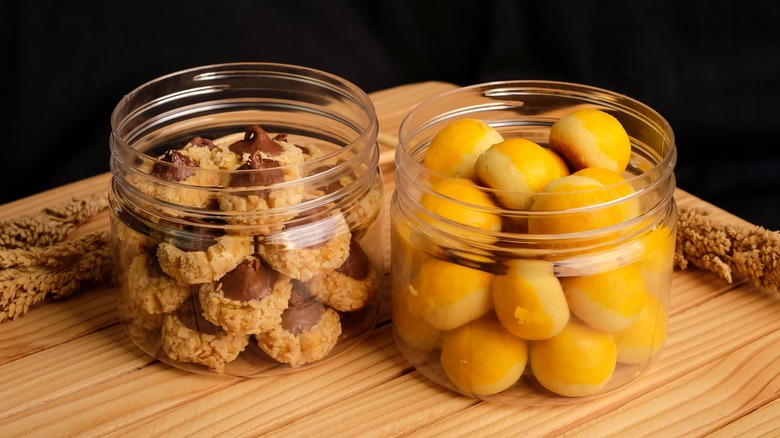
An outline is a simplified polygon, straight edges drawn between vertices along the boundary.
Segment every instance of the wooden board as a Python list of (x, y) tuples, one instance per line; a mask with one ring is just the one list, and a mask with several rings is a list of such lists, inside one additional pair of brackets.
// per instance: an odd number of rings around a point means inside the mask
[[(425, 379), (408, 364), (393, 343), (390, 326), (385, 320), (359, 345), (338, 358), (309, 369), (273, 378), (242, 379), (189, 373), (167, 366), (149, 357), (128, 340), (118, 322), (114, 290), (107, 285), (37, 307), (17, 320), (0, 323), (0, 436), (261, 436), (462, 436), (476, 434), (487, 436), (610, 436), (780, 436), (780, 302), (743, 281), (730, 285), (708, 272), (690, 269), (674, 273), (668, 343), (661, 357), (647, 373), (626, 387), (598, 399), (564, 406), (511, 407), (481, 402), (448, 392)], [(383, 133), (395, 136), (403, 116), (422, 100), (455, 87), (449, 83), (425, 82), (372, 93)], [(110, 175), (104, 174), (0, 206), (0, 220), (33, 213), (70, 196), (82, 196), (106, 190)], [(744, 225), (745, 221), (679, 189), (675, 197), (680, 204), (710, 208), (716, 219)], [(386, 153), (382, 166), (389, 198), (394, 186), (392, 152)], [(77, 229), (78, 234), (109, 228), (106, 213)]]

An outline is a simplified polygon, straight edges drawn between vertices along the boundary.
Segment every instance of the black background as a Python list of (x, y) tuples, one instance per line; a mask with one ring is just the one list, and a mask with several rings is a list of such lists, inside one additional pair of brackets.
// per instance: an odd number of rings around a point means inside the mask
[(3, 99), (6, 108), (3, 126), (0, 204), (108, 170), (110, 113), (123, 95), (145, 82), (177, 70), (213, 63), (248, 61), (291, 63), (321, 69), (343, 77), (369, 92), (413, 82), (435, 80), (464, 85), (503, 79), (546, 79), (583, 83), (624, 93), (651, 106), (665, 116), (675, 131), (679, 156), (677, 170), (678, 186), (758, 225), (780, 230), (780, 37), (780, 2), (773, 0), (693, 0), (642, 2), (618, 1), (421, 0), (243, 1), (33, 1), (14, 0), (3, 2), (3, 44), (7, 46)]

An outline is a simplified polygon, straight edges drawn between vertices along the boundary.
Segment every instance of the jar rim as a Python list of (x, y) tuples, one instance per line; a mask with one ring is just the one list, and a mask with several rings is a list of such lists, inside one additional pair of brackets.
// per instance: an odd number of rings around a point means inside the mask
[[(115, 177), (122, 178), (125, 172), (139, 173), (139, 177), (168, 186), (191, 190), (199, 189), (224, 192), (251, 191), (256, 186), (228, 186), (222, 182), (235, 175), (260, 175), (278, 172), (304, 175), (308, 180), (321, 177), (319, 181), (337, 178), (340, 171), (326, 171), (334, 164), (341, 169), (361, 170), (370, 169), (378, 159), (377, 135), (378, 122), (374, 106), (368, 94), (351, 82), (334, 74), (308, 67), (289, 64), (262, 62), (234, 62), (199, 66), (163, 75), (138, 86), (123, 97), (111, 114), (111, 164)], [(264, 128), (272, 127), (267, 133), (283, 133), (291, 135), (287, 142), (298, 147), (308, 147), (309, 143), (328, 146), (302, 163), (280, 163), (271, 169), (193, 168), (184, 164), (162, 159), (158, 152), (161, 147), (176, 149), (193, 136), (192, 132), (232, 132), (234, 126), (243, 128), (250, 124), (257, 124)], [(160, 166), (173, 172), (197, 172), (202, 181), (218, 181), (217, 185), (202, 185), (164, 180), (150, 170)], [(288, 185), (304, 183), (302, 177)], [(264, 181), (263, 177), (252, 180)]]
[[(191, 96), (211, 93), (228, 89), (233, 86), (220, 82), (225, 79), (238, 78), (272, 78), (285, 81), (290, 84), (311, 85), (320, 92), (327, 91), (344, 100), (350, 102), (366, 114), (365, 126), (353, 127), (357, 135), (344, 149), (353, 144), (373, 143), (378, 131), (378, 121), (373, 103), (366, 92), (350, 81), (331, 73), (308, 67), (282, 63), (260, 62), (233, 62), (199, 66), (170, 73), (150, 80), (138, 86), (123, 96), (112, 111), (110, 120), (112, 136), (112, 140), (129, 150), (134, 149), (129, 134), (137, 133), (138, 129), (128, 130), (128, 122), (153, 107), (161, 107)], [(167, 82), (176, 84), (172, 91), (163, 95), (148, 95), (151, 89)], [(321, 109), (309, 108), (311, 112), (327, 117), (334, 118), (333, 114), (325, 114)], [(192, 84), (202, 83), (202, 86), (181, 88), (185, 80)], [(170, 112), (179, 114), (183, 109), (175, 104)]]
[[(291, 64), (267, 62), (230, 62), (197, 66), (169, 73), (149, 80), (136, 87), (123, 96), (112, 111), (110, 120), (112, 132), (118, 132), (122, 118), (122, 111), (129, 104), (132, 97), (138, 95), (144, 90), (155, 84), (175, 78), (190, 77), (195, 81), (204, 81), (218, 79), (227, 76), (247, 75), (262, 73), (304, 81), (315, 82), (323, 86), (342, 88), (345, 94), (365, 108), (367, 112), (375, 115), (375, 109), (373, 103), (367, 93), (350, 81), (331, 73), (322, 70)], [(206, 92), (207, 88), (197, 88), (190, 91), (197, 93)], [(377, 125), (376, 117), (371, 117), (371, 125)]]
[[(474, 115), (480, 111), (505, 110), (523, 106), (522, 97), (530, 94), (558, 96), (577, 99), (617, 111), (640, 117), (652, 125), (663, 137), (662, 141), (668, 146), (662, 156), (658, 157), (658, 162), (643, 172), (627, 178), (625, 183), (607, 185), (603, 188), (584, 190), (575, 193), (584, 193), (614, 188), (624, 185), (636, 184), (638, 180), (650, 178), (654, 181), (667, 179), (673, 171), (676, 164), (677, 154), (673, 129), (666, 119), (659, 113), (648, 105), (626, 95), (594, 86), (561, 81), (543, 80), (508, 80), (481, 83), (450, 90), (428, 99), (419, 104), (405, 116), (398, 130), (398, 146), (395, 156), (397, 173), (411, 175), (426, 174), (430, 178), (452, 179), (452, 178), (425, 167), (422, 162), (411, 155), (418, 149), (409, 150), (406, 146), (409, 140), (431, 126), (466, 117), (480, 118)], [(418, 116), (443, 101), (456, 100), (460, 95), (476, 93), (487, 98), (505, 99), (477, 106), (459, 107), (438, 113), (436, 117), (424, 119), (420, 121), (416, 120)], [(481, 191), (494, 195), (538, 195), (538, 193), (502, 190), (488, 187), (480, 186)], [(511, 215), (514, 210), (499, 206), (495, 207), (502, 213)], [(502, 125), (498, 122), (485, 121), (490, 125)], [(519, 101), (515, 104), (506, 104), (508, 100)], [(652, 181), (641, 185), (647, 187), (652, 186)], [(572, 192), (556, 192), (564, 195)], [(426, 142), (421, 142), (417, 147), (421, 146)]]
[[(591, 86), (557, 81), (515, 80), (483, 83), (451, 90), (429, 99), (414, 108), (404, 119), (399, 129), (399, 143), (396, 153), (396, 200), (405, 217), (426, 233), (459, 247), (463, 245), (476, 250), (491, 250), (497, 241), (517, 246), (520, 251), (527, 251), (523, 245), (545, 243), (570, 247), (573, 253), (587, 246), (608, 248), (620, 239), (629, 240), (638, 233), (647, 231), (670, 214), (670, 205), (674, 203), (676, 151), (673, 132), (668, 122), (652, 108), (628, 96)], [(472, 118), (481, 120), (507, 135), (504, 139), (529, 134), (546, 140), (551, 124), (575, 108), (592, 107), (602, 108), (631, 124), (626, 129), (632, 146), (631, 163), (623, 175), (626, 182), (579, 190), (562, 190), (549, 193), (508, 191), (487, 187), (468, 178), (451, 177), (427, 168), (423, 161), (429, 143), (442, 127), (457, 119)], [(598, 200), (591, 204), (547, 203), (547, 206), (510, 208), (499, 199), (503, 196), (527, 196), (535, 201), (547, 197), (592, 197)], [(493, 201), (485, 204), (456, 196), (472, 184), (475, 199), (482, 195)], [(622, 185), (632, 189), (626, 194), (599, 197), (596, 192), (617, 191)], [(451, 184), (464, 183), (460, 189), (448, 187), (441, 191), (434, 184), (442, 179)], [(596, 217), (603, 212), (606, 219), (580, 224), (576, 222)]]

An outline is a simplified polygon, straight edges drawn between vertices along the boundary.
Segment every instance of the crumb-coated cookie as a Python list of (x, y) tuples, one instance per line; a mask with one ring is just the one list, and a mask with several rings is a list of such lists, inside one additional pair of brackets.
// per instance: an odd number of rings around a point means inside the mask
[(311, 192), (320, 196), (331, 194), (353, 183), (356, 175), (352, 172), (348, 173), (340, 172), (335, 172), (332, 170), (343, 164), (343, 160), (339, 160), (335, 162), (323, 162), (309, 172), (310, 175), (317, 175), (317, 179), (313, 181), (311, 188)]
[(165, 314), (161, 313), (156, 313), (152, 314), (141, 308), (140, 304), (136, 301), (127, 296), (128, 292), (128, 288), (119, 288), (120, 294), (125, 295), (119, 299), (118, 311), (119, 317), (124, 329), (131, 339), (138, 340), (147, 340), (153, 331), (157, 330), (161, 327)]
[(280, 362), (288, 364), (292, 367), (298, 367), (302, 365), (320, 360), (328, 354), (337, 343), (342, 330), (339, 314), (333, 309), (313, 298), (305, 283), (293, 279), (293, 287), (289, 305), (282, 314), (281, 322), (266, 332), (255, 334), (255, 338), (259, 347), (270, 356)]
[(293, 145), (302, 151), (304, 157), (304, 161), (307, 162), (318, 159), (326, 155), (317, 145), (311, 144), (294, 144), (289, 142), (287, 138), (287, 134), (281, 133), (283, 134), (278, 134), (274, 137), (274, 141), (279, 142), (287, 143)]
[(360, 198), (350, 205), (344, 208), (344, 214), (348, 223), (354, 234), (364, 233), (368, 226), (375, 222), (381, 211), (383, 202), (383, 190), (381, 186), (374, 186)]
[(245, 349), (249, 341), (249, 335), (230, 332), (210, 322), (203, 317), (198, 298), (194, 296), (189, 299), (175, 312), (167, 314), (163, 322), (161, 344), (163, 350), (171, 359), (181, 362), (189, 362), (204, 365), (213, 371), (222, 373), (226, 364), (232, 362)]
[(157, 258), (161, 268), (164, 272), (174, 278), (189, 284), (198, 284), (207, 283), (217, 280), (252, 255), (254, 251), (254, 242), (253, 237), (240, 235), (224, 235), (216, 239), (217, 243), (209, 247), (204, 251), (187, 251), (180, 249), (173, 244), (164, 242), (159, 245), (157, 251)]
[(135, 301), (140, 309), (150, 314), (168, 313), (178, 308), (190, 295), (190, 285), (169, 276), (163, 272), (154, 255), (141, 251), (133, 260), (127, 271), (127, 287), (130, 300)]
[(274, 141), (259, 125), (248, 125), (244, 138), (229, 145), (231, 151), (243, 157), (242, 164), (231, 174), (228, 186), (236, 188), (247, 188), (246, 190), (234, 191), (222, 194), (218, 198), (219, 208), (224, 211), (247, 212), (247, 215), (237, 215), (231, 219), (232, 223), (251, 225), (275, 225), (290, 219), (290, 215), (278, 214), (252, 214), (250, 213), (300, 204), (304, 191), (303, 184), (294, 182), (302, 177), (299, 165), (305, 162), (304, 152), (300, 148), (285, 141)]
[(307, 284), (312, 294), (321, 301), (339, 311), (345, 312), (358, 310), (364, 307), (367, 301), (377, 291), (378, 283), (376, 270), (356, 239), (352, 239), (348, 257), (343, 264), (336, 269), (310, 279)]
[[(174, 204), (202, 208), (208, 207), (212, 202), (212, 198), (208, 191), (204, 191), (200, 187), (211, 187), (220, 185), (220, 174), (211, 170), (203, 168), (199, 160), (187, 155), (183, 150), (168, 150), (153, 164), (149, 172), (153, 176), (159, 178), (161, 182), (150, 182), (146, 179), (140, 180), (139, 188), (157, 199)], [(186, 188), (193, 185), (192, 189)]]
[(256, 257), (251, 257), (226, 274), (216, 282), (208, 283), (200, 287), (200, 303), (208, 320), (232, 332), (252, 334), (267, 330), (280, 323), (282, 312), (287, 308), (292, 286), (288, 277), (275, 271)]
[[(337, 201), (338, 206), (353, 233), (359, 234), (364, 233), (380, 214), (383, 202), (383, 187), (381, 179), (377, 179), (375, 184), (366, 190), (361, 187), (359, 193), (352, 189)], [(313, 170), (312, 174), (318, 174), (317, 183), (307, 188), (303, 201), (320, 198), (334, 193), (344, 188), (353, 185), (356, 176), (352, 173), (345, 175), (337, 172), (332, 178), (327, 178), (321, 175), (336, 166), (330, 165), (324, 165)]]
[(257, 254), (276, 270), (292, 278), (305, 281), (341, 266), (348, 257), (351, 238), (351, 232), (342, 214), (336, 211), (321, 210), (317, 211), (311, 210), (300, 216), (300, 220), (293, 220), (284, 230), (258, 239)]
[[(114, 248), (116, 260), (119, 264), (124, 266), (130, 264), (136, 255), (145, 250), (156, 247), (156, 242), (149, 237), (133, 229), (127, 225), (121, 220), (112, 220), (111, 222)], [(115, 274), (124, 274), (120, 270), (116, 270)]]
[[(216, 141), (198, 136), (192, 139), (185, 147), (181, 149), (181, 153), (197, 161), (201, 169), (222, 170), (232, 170), (238, 167), (243, 160), (242, 156), (233, 152), (229, 148), (229, 143), (222, 141)], [(213, 173), (212, 175), (219, 175), (219, 177), (212, 178), (214, 182), (219, 181), (220, 185), (224, 185), (226, 174)]]

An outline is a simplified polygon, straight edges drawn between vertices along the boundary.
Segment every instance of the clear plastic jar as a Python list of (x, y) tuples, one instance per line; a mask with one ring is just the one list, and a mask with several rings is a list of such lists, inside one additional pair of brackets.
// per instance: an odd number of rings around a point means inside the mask
[(186, 370), (242, 376), (261, 376), (305, 368), (336, 356), (366, 337), (377, 321), (384, 264), (380, 223), (383, 189), (376, 138), (379, 126), (371, 100), (360, 88), (334, 75), (300, 66), (262, 63), (234, 63), (200, 67), (167, 75), (143, 84), (123, 98), (112, 113), (110, 202), (121, 323), (132, 340), (145, 352), (167, 364)]
[[(561, 404), (596, 397), (622, 387), (639, 376), (659, 356), (666, 337), (677, 215), (674, 199), (676, 151), (672, 129), (661, 115), (640, 102), (616, 93), (582, 85), (544, 81), (510, 81), (481, 84), (454, 90), (422, 103), (407, 116), (400, 127), (396, 166), (396, 189), (391, 203), (392, 279), (391, 290), (394, 337), (402, 353), (416, 369), (435, 382), (458, 393), (494, 402), (520, 405)], [(543, 197), (565, 196), (569, 193), (514, 193), (490, 189), (481, 184), (470, 186), (432, 171), (422, 163), (432, 138), (447, 124), (462, 118), (481, 119), (507, 139), (519, 136), (547, 148), (551, 126), (564, 115), (584, 108), (597, 109), (617, 117), (630, 137), (631, 157), (622, 183), (599, 189), (623, 193), (607, 202), (571, 209), (506, 208), (498, 200), (511, 195), (541, 201)], [(570, 230), (564, 224), (590, 223), (589, 218), (618, 211), (619, 222)], [(474, 226), (486, 217), (494, 221), (498, 227)], [(494, 199), (490, 204), (470, 202), (466, 193), (475, 193), (471, 199)], [(444, 179), (455, 187), (450, 190), (437, 190)], [(558, 224), (559, 228), (533, 227), (532, 223)]]

